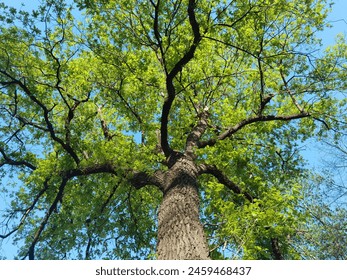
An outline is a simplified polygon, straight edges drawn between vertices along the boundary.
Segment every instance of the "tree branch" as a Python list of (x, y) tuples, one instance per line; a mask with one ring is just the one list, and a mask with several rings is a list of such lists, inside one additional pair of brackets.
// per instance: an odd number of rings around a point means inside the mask
[[(80, 161), (80, 160), (76, 153), (75, 152), (69, 144), (65, 143), (62, 139), (57, 136), (52, 123), (49, 118), (49, 114), (54, 109), (49, 109), (39, 100), (35, 97), (35, 96), (26, 85), (26, 84), (7, 73), (7, 72), (0, 70), (0, 73), (9, 78), (13, 83), (21, 88), (24, 92), (32, 101), (33, 102), (41, 108), (43, 112), (43, 115), (47, 128), (52, 139), (61, 145), (64, 149), (73, 159), (78, 165)], [(5, 82), (1, 82), (2, 84)]]
[(34, 236), (33, 240), (30, 245), (28, 252), (29, 260), (34, 260), (35, 258), (35, 247), (49, 219), (52, 214), (57, 208), (58, 203), (62, 200), (64, 190), (67, 183), (69, 179), (67, 178), (63, 178), (58, 190), (58, 191), (53, 202), (47, 212), (45, 216), (41, 222), (39, 227)]
[(203, 38), (211, 40), (222, 44), (230, 47), (240, 51), (249, 55), (252, 56), (252, 57), (257, 59), (257, 55), (249, 51), (248, 50), (241, 47), (235, 45), (231, 43), (228, 43), (218, 39), (212, 37), (206, 36), (204, 34)]
[[(238, 18), (233, 22), (231, 24), (225, 23), (218, 23), (214, 25), (216, 26), (221, 26), (230, 28), (234, 29), (236, 24), (243, 20), (252, 10), (255, 6), (250, 5), (247, 11)], [(217, 12), (217, 14), (213, 20), (214, 21), (216, 21), (217, 18), (221, 16), (221, 14), (226, 12), (227, 11), (229, 6), (234, 2), (232, 0), (231, 3), (230, 3), (223, 8), (220, 12)]]
[(278, 238), (271, 238), (271, 243), (272, 253), (273, 255), (275, 260), (283, 260), (284, 258), (280, 250), (279, 241), (278, 243)]
[(173, 81), (176, 76), (183, 68), (189, 61), (193, 59), (195, 51), (198, 45), (202, 38), (199, 29), (199, 25), (196, 19), (195, 14), (195, 7), (196, 3), (195, 0), (189, 0), (188, 7), (187, 12), (188, 10), (189, 21), (193, 32), (194, 38), (192, 43), (189, 49), (181, 59), (176, 63), (172, 69), (167, 75), (166, 80), (167, 96), (164, 102), (162, 110), (161, 121), (161, 126), (160, 130), (161, 134), (161, 146), (166, 157), (170, 156), (172, 150), (168, 142), (168, 119), (171, 108), (176, 95), (176, 91), (174, 86)]
[(144, 172), (134, 172), (132, 178), (130, 179), (130, 183), (137, 189), (139, 189), (147, 185), (152, 185), (156, 186), (160, 189), (163, 190), (164, 174), (161, 170), (158, 170), (154, 172), (154, 174), (149, 175), (148, 173)]
[(280, 70), (280, 74), (285, 88), (287, 92), (290, 96), (292, 100), (293, 103), (299, 111), (301, 113), (305, 113), (305, 111), (297, 101), (292, 92), (289, 88), (288, 83), (284, 76), (283, 71)]
[(218, 182), (222, 184), (237, 194), (243, 194), (248, 201), (253, 202), (254, 197), (253, 199), (252, 195), (247, 192), (243, 191), (237, 184), (232, 181), (221, 171), (214, 165), (201, 164), (199, 167), (199, 174), (209, 174), (214, 176), (218, 181)]
[(159, 29), (159, 16), (160, 0), (157, 1), (157, 4), (155, 4), (152, 0), (150, 1), (155, 10), (154, 15), (153, 29), (155, 38), (157, 42), (157, 48), (159, 49), (160, 53), (160, 58), (156, 51), (156, 53), (157, 57), (163, 67), (166, 74), (168, 73), (165, 56), (165, 52), (163, 46), (161, 37)]
[(199, 121), (189, 134), (186, 141), (186, 146), (185, 150), (186, 154), (192, 158), (194, 158), (194, 148), (197, 147), (199, 141), (206, 130), (208, 126), (207, 119), (209, 115), (208, 110), (209, 109), (204, 107), (203, 112), (199, 113), (198, 118), (199, 116)]
[(0, 147), (0, 152), (4, 159), (4, 162), (0, 162), (0, 167), (6, 164), (8, 165), (15, 166), (25, 166), (32, 170), (35, 170), (36, 168), (36, 166), (35, 166), (29, 162), (28, 162), (24, 160), (15, 160), (11, 158), (7, 155), (2, 147)]
[(20, 228), (24, 223), (24, 222), (30, 213), (34, 208), (36, 204), (40, 198), (48, 189), (48, 178), (44, 183), (44, 187), (37, 195), (29, 207), (20, 211), (24, 212), (24, 213), (21, 218), (19, 224), (12, 230), (6, 234), (4, 235), (0, 235), (0, 238), (4, 239), (8, 237), (20, 229)]
[(290, 115), (282, 115), (274, 116), (276, 115), (258, 116), (254, 116), (243, 120), (237, 124), (228, 128), (222, 133), (215, 138), (210, 139), (206, 141), (199, 142), (198, 145), (199, 148), (203, 148), (207, 146), (211, 146), (215, 145), (217, 141), (226, 139), (227, 138), (231, 136), (240, 130), (247, 125), (259, 122), (276, 121), (290, 121), (295, 119), (299, 119), (312, 116), (309, 114), (311, 113), (303, 112), (302, 113)]
[(101, 127), (103, 132), (103, 134), (106, 140), (110, 141), (113, 137), (115, 135), (111, 134), (110, 135), (109, 129), (106, 123), (106, 122), (103, 117), (101, 108), (99, 105), (97, 110), (99, 115)]
[(116, 168), (113, 164), (109, 163), (105, 163), (103, 164), (97, 164), (82, 168), (71, 169), (67, 171), (62, 171), (61, 174), (62, 176), (67, 178), (70, 179), (74, 177), (90, 175), (92, 174), (107, 173), (115, 175), (119, 175)]

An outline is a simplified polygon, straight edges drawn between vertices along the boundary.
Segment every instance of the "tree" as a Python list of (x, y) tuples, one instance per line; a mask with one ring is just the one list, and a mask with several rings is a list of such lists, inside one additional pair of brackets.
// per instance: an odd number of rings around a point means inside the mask
[[(313, 174), (311, 178), (307, 181), (303, 190), (304, 198), (299, 207), (304, 211), (308, 213), (306, 223), (298, 227), (296, 236), (294, 236), (295, 241), (293, 245), (303, 258), (308, 259), (324, 259), (345, 260), (347, 257), (346, 245), (347, 245), (346, 233), (347, 224), (346, 191), (346, 187), (343, 182), (339, 183), (338, 177), (326, 170), (320, 174)], [(327, 168), (331, 169), (331, 165)]]
[(347, 199), (347, 191), (345, 183), (346, 153), (347, 155), (345, 133), (342, 138), (336, 139), (327, 138), (321, 146), (324, 152), (323, 171), (314, 175), (305, 189), (305, 198), (301, 206), (308, 211), (311, 217), (302, 229), (301, 233), (298, 237), (301, 239), (298, 243), (305, 251), (303, 254), (311, 258), (318, 259), (336, 259), (345, 260), (347, 257)]
[(46, 0), (36, 11), (28, 13), (3, 6), (0, 51), (1, 118), (0, 165), (3, 176), (14, 176), (13, 185), (8, 183), (2, 188), (13, 201), (3, 212), (1, 239), (14, 235), (14, 240), (25, 242), (17, 256), (30, 259), (95, 258), (217, 259), (232, 257), (262, 259), (301, 258), (291, 244), (299, 226), (306, 222), (307, 215), (298, 208), (301, 198), (303, 162), (299, 152), (299, 142), (314, 136), (323, 137), (328, 128), (340, 129), (339, 114), (344, 111), (344, 99), (335, 93), (345, 90), (346, 46), (343, 37), (320, 57), (316, 51), (321, 45), (315, 34), (326, 26), (327, 5), (325, 1), (272, 0), (202, 1), (188, 0), (74, 1), (79, 11), (70, 3)]

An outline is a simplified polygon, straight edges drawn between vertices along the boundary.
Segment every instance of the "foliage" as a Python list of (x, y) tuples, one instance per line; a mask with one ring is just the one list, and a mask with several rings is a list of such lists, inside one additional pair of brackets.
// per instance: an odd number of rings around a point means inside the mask
[(301, 225), (296, 237), (295, 247), (298, 252), (307, 259), (324, 259), (345, 260), (347, 257), (346, 246), (347, 242), (346, 235), (347, 216), (346, 199), (346, 189), (343, 183), (340, 185), (337, 178), (330, 172), (323, 172), (324, 177), (320, 175), (313, 175), (305, 189), (304, 195), (304, 199), (300, 206), (301, 211), (306, 211), (310, 217), (306, 219), (306, 223)]
[[(199, 180), (201, 203), (201, 218), (205, 226), (213, 258), (275, 259), (274, 245), (281, 247), (281, 257), (292, 259), (304, 258), (306, 254), (295, 247), (300, 230), (310, 217), (310, 212), (301, 210), (306, 172), (298, 143), (312, 137), (325, 138), (328, 128), (343, 129), (342, 115), (345, 110), (345, 100), (338, 93), (346, 90), (345, 74), (347, 50), (344, 38), (340, 38), (320, 56), (316, 51), (321, 45), (316, 33), (326, 27), (327, 1), (272, 0), (202, 1), (146, 1), (142, 0), (112, 1), (93, 1), (79, 0), (74, 3), (47, 0), (32, 14), (2, 6), (3, 14), (0, 19), (4, 23), (0, 29), (0, 170), (7, 198), (12, 203), (1, 210), (3, 217), (1, 238), (13, 236), (15, 241), (24, 243), (18, 254), (19, 259), (34, 255), (41, 259), (80, 259), (84, 258), (131, 259), (155, 257), (156, 213), (162, 197), (161, 191), (151, 185), (137, 190), (130, 182), (138, 170), (150, 174), (169, 168), (166, 162), (171, 150), (194, 153), (194, 161), (204, 169)], [(187, 143), (204, 126), (203, 132), (191, 148)], [(318, 258), (331, 258), (321, 254)]]

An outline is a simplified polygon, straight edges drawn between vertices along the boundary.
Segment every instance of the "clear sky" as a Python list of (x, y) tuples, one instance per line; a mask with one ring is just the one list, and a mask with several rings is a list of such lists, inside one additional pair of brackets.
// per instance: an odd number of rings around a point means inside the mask
[[(329, 15), (328, 19), (333, 26), (333, 28), (326, 31), (322, 32), (321, 37), (325, 46), (333, 44), (335, 38), (337, 34), (342, 33), (347, 36), (347, 0), (334, 0), (335, 4), (333, 7), (332, 13)], [(0, 241), (0, 255), (9, 259), (13, 259), (13, 256), (17, 253), (17, 248), (12, 246), (10, 240)], [(25, 6), (25, 9), (31, 10), (31, 9), (36, 7), (40, 0), (0, 0), (2, 2), (9, 6), (20, 8), (22, 2)], [(313, 167), (315, 162), (319, 162), (319, 151), (317, 146), (311, 146), (307, 145), (304, 155)], [(0, 197), (0, 209), (4, 209), (1, 205), (3, 203), (1, 195)]]

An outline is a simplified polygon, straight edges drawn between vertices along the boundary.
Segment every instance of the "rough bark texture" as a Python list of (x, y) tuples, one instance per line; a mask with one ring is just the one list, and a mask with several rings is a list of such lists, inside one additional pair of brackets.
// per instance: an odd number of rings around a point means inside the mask
[(164, 197), (158, 213), (158, 236), (157, 251), (158, 259), (164, 260), (173, 259), (178, 260), (189, 259), (194, 260), (205, 259), (209, 259), (209, 252), (203, 228), (199, 218), (199, 201), (197, 181), (198, 172), (196, 167), (192, 161), (184, 157), (176, 161), (174, 165), (165, 173), (163, 183)]

